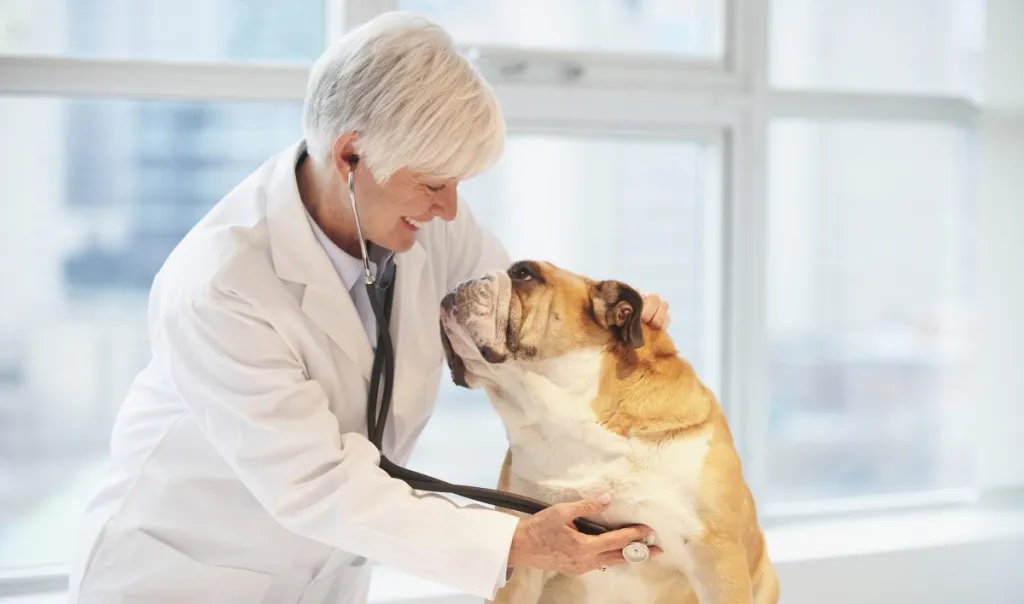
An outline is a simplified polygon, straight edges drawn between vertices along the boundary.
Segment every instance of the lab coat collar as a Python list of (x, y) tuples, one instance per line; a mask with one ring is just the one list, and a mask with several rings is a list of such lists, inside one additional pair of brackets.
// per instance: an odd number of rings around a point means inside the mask
[[(276, 157), (267, 191), (267, 221), (274, 269), (280, 278), (306, 286), (302, 300), (302, 310), (357, 364), (368, 384), (371, 375), (373, 352), (372, 344), (364, 329), (349, 290), (351, 284), (342, 281), (325, 249), (319, 242), (307, 218), (308, 214), (299, 194), (295, 168), (298, 160), (306, 150), (305, 142), (300, 140)], [(427, 254), (418, 240), (409, 251), (394, 256), (398, 267), (390, 329), (398, 366), (402, 366), (401, 326), (403, 309), (417, 304), (420, 279)], [(353, 258), (358, 268), (358, 282), (362, 284), (362, 262)]]

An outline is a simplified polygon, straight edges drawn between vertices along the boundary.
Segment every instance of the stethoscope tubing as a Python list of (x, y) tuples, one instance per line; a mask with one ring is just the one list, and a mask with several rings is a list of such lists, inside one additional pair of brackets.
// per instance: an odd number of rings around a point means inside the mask
[[(390, 409), (394, 377), (394, 356), (388, 318), (390, 314), (394, 283), (388, 287), (383, 309), (377, 294), (376, 280), (369, 265), (366, 241), (362, 232), (355, 200), (353, 175), (355, 166), (354, 161), (348, 177), (349, 197), (357, 228), (365, 273), (365, 286), (377, 324), (378, 341), (373, 363), (372, 376), (367, 403), (367, 435), (380, 453), (380, 467), (390, 476), (404, 481), (412, 488), (424, 491), (449, 493), (482, 503), (529, 514), (535, 514), (551, 506), (547, 503), (531, 498), (507, 492), (473, 486), (453, 484), (442, 480), (395, 464), (385, 456), (382, 445), (384, 430)], [(590, 535), (599, 535), (610, 531), (610, 527), (582, 518), (576, 518), (573, 523), (580, 532)], [(384, 384), (379, 413), (376, 409), (381, 376)], [(629, 547), (642, 546), (646, 551), (646, 545), (638, 542), (624, 548), (624, 555)]]

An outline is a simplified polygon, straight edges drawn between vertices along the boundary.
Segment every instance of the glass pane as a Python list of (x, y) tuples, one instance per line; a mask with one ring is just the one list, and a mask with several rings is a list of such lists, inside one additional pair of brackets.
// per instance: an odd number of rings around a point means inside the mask
[(37, 98), (0, 98), (0, 178), (6, 191), (0, 227), (0, 280), (13, 286), (0, 297), (0, 568), (65, 563), (71, 559), (80, 514), (95, 485), (106, 454), (112, 421), (130, 381), (149, 358), (145, 309), (150, 281), (171, 248), (212, 205), (251, 170), (301, 136), (301, 107), (297, 104), (216, 104)]
[(560, 50), (577, 50), (607, 52), (681, 55), (689, 58), (718, 59), (723, 56), (724, 0), (558, 0), (521, 0), (514, 2), (502, 0), (398, 0), (399, 9), (414, 11), (437, 21), (447, 28), (458, 41), (467, 43)]
[(56, 55), (89, 58), (120, 59), (149, 59), (187, 61), (292, 61), (309, 62), (318, 56), (324, 45), (324, 0), (172, 0), (0, 0), (0, 54)]
[(773, 0), (771, 19), (771, 80), (773, 85), (784, 88), (806, 88), (960, 95), (975, 95), (980, 88), (983, 67), (985, 0), (781, 0)]
[(768, 499), (779, 502), (969, 486), (972, 459), (968, 427), (975, 394), (972, 371), (975, 209), (970, 159), (972, 142), (967, 133), (945, 125), (859, 122), (825, 123), (787, 119), (771, 126), (769, 254), (767, 270), (771, 387), (767, 443)]
[[(716, 362), (703, 353), (703, 346), (719, 334), (710, 332), (706, 267), (712, 262), (708, 249), (716, 249), (717, 238), (708, 229), (720, 207), (720, 145), (686, 140), (650, 140), (515, 134), (510, 137), (504, 157), (493, 170), (459, 187), (478, 219), (493, 229), (515, 259), (530, 258), (549, 260), (566, 268), (598, 279), (611, 278), (622, 280), (643, 291), (654, 291), (669, 301), (672, 320), (668, 329), (680, 350), (706, 378)], [(434, 415), (408, 465), (447, 480), (493, 488), (506, 448), (505, 432), (482, 392), (458, 388), (444, 377)]]

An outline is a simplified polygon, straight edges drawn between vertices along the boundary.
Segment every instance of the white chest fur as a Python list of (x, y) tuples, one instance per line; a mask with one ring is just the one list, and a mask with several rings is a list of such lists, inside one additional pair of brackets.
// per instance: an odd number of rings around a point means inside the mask
[[(658, 560), (677, 569), (684, 563), (684, 543), (704, 532), (697, 510), (702, 474), (711, 432), (695, 432), (658, 445), (613, 434), (599, 424), (590, 404), (596, 397), (601, 358), (593, 353), (579, 353), (537, 370), (500, 378), (502, 392), (491, 399), (506, 424), (512, 452), (510, 490), (551, 503), (575, 500), (608, 491), (613, 496), (610, 508), (596, 520), (608, 525), (644, 524), (653, 528), (664, 553)], [(606, 573), (592, 573), (583, 577), (590, 593), (604, 593), (616, 586), (635, 593), (644, 583), (629, 587), (632, 582), (619, 574), (630, 574), (629, 566)], [(608, 593), (611, 602), (651, 601), (642, 594)]]
[(572, 501), (609, 491), (613, 497), (609, 509), (595, 520), (611, 526), (645, 524), (653, 529), (666, 557), (681, 564), (684, 544), (704, 531), (697, 510), (702, 468), (708, 449), (709, 435), (701, 432), (661, 446), (631, 443), (609, 450), (591, 448), (592, 444), (565, 438), (532, 442), (513, 442), (510, 489), (550, 503)]

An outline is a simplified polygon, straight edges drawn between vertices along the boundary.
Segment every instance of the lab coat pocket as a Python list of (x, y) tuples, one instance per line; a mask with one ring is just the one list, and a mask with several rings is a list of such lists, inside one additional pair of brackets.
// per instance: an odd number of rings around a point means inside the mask
[(197, 560), (147, 532), (139, 530), (134, 532), (118, 544), (118, 552), (110, 556), (113, 560), (103, 565), (108, 569), (94, 579), (93, 588), (101, 594), (111, 594), (111, 599), (104, 601), (115, 601), (121, 604), (177, 604), (183, 602), (194, 604), (260, 604), (272, 583), (270, 575), (242, 568), (210, 565)]

